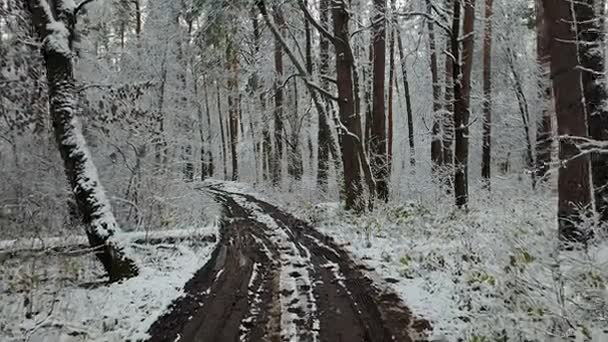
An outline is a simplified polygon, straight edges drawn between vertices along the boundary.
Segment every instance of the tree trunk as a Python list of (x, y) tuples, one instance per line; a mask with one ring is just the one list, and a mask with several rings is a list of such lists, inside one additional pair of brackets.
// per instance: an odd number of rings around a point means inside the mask
[[(283, 88), (282, 84), (283, 80), (283, 50), (280, 42), (275, 37), (274, 48), (274, 59), (275, 73), (274, 88), (275, 94), (274, 98), (275, 102), (274, 115), (274, 150), (272, 168), (271, 172), (273, 185), (278, 186), (281, 181), (281, 177), (283, 153)], [(278, 8), (274, 8), (274, 18), (280, 31), (284, 31), (285, 23), (283, 17)]]
[(240, 100), (238, 82), (238, 74), (239, 68), (238, 55), (234, 43), (230, 42), (227, 51), (228, 64), (227, 66), (229, 70), (228, 89), (229, 122), (228, 126), (230, 134), (230, 144), (231, 158), (232, 174), (231, 179), (235, 182), (238, 178), (238, 156), (237, 152), (238, 148), (240, 113)]
[[(585, 0), (579, 2), (576, 13), (577, 17), (579, 40), (579, 56), (583, 69), (582, 75), (583, 87), (590, 137), (595, 140), (604, 141), (608, 140), (608, 111), (605, 106), (608, 96), (605, 86), (605, 53), (603, 49), (604, 27), (600, 16), (596, 14), (595, 8), (598, 2), (603, 6), (603, 2), (595, 0)], [(593, 185), (594, 202), (601, 221), (608, 222), (608, 154), (595, 152), (591, 156), (591, 170)]]
[(489, 190), (491, 185), (491, 138), (492, 116), (492, 29), (492, 12), (493, 0), (486, 0), (485, 5), (485, 23), (484, 40), (483, 63), (483, 91), (484, 95), (483, 108), (484, 117), (483, 124), (483, 135), (482, 158), (481, 173), (484, 180), (484, 184)]
[[(466, 0), (464, 3), (464, 10), (463, 33), (464, 39), (461, 59), (462, 63), (462, 69), (459, 62), (455, 61), (453, 69), (454, 73), (454, 85), (455, 109), (454, 114), (455, 136), (455, 165), (454, 188), (456, 204), (458, 208), (466, 208), (468, 203), (468, 147), (470, 104), (470, 92), (471, 76), (474, 42), (474, 30), (475, 0)], [(459, 1), (454, 1), (454, 16), (452, 26), (453, 35), (451, 39), (453, 52), (458, 53), (459, 49), (458, 35), (461, 9)]]
[(413, 117), (411, 101), (408, 78), (407, 71), (407, 64), (406, 58), (404, 53), (402, 40), (399, 28), (397, 26), (396, 30), (398, 43), (398, 48), (400, 57), (402, 72), (402, 76), (404, 84), (404, 94), (406, 102), (407, 121), (408, 129), (408, 139), (410, 151), (410, 165), (415, 168), (415, 147), (414, 134)]
[(376, 181), (376, 188), (377, 196), (382, 200), (387, 201), (389, 192), (388, 185), (386, 126), (385, 100), (385, 91), (386, 43), (385, 39), (386, 31), (386, 0), (374, 0), (374, 7), (375, 15), (373, 19), (373, 89), (372, 122), (370, 147), (372, 167)]
[[(110, 281), (114, 281), (135, 276), (140, 272), (134, 261), (127, 257), (124, 247), (115, 236), (120, 230), (112, 213), (112, 209), (107, 199), (82, 133), (80, 124), (76, 115), (77, 103), (72, 57), (72, 42), (70, 37), (74, 37), (75, 17), (74, 8), (70, 7), (70, 2), (56, 0), (51, 5), (41, 0), (30, 2), (34, 26), (36, 26), (43, 41), (42, 51), (46, 66), (49, 95), (49, 108), (56, 142), (64, 163), (65, 172), (74, 195), (76, 202), (90, 245), (97, 250), (96, 255), (109, 275)], [(44, 7), (52, 7), (53, 13), (49, 13)], [(65, 36), (63, 28), (67, 29), (70, 34)]]
[(225, 181), (227, 178), (227, 150), (223, 118), (221, 103), (221, 89), (219, 79), (216, 84), (217, 88), (217, 96), (218, 118), (220, 127), (221, 145), (222, 156), (223, 164), (223, 174)]
[(340, 120), (346, 132), (343, 131), (341, 147), (344, 175), (345, 209), (360, 212), (366, 207), (363, 197), (363, 188), (358, 148), (358, 143), (362, 148), (361, 139), (361, 126), (360, 119), (355, 113), (355, 106), (353, 88), (353, 69), (354, 63), (351, 49), (349, 44), (350, 40), (350, 35), (348, 27), (349, 13), (346, 4), (344, 2), (332, 5), (334, 35), (337, 39), (335, 43), (338, 100), (340, 115)]
[[(439, 82), (437, 56), (434, 29), (434, 25), (432, 20), (428, 20), (429, 45), (430, 57), (430, 63), (432, 87), (433, 104), (432, 123), (433, 121), (432, 129), (431, 152), (432, 168), (436, 174), (437, 170), (437, 167), (443, 163), (443, 156), (441, 136), (441, 121), (438, 116), (441, 110), (440, 91), (441, 93)], [(431, 0), (426, 0), (427, 13), (430, 17), (432, 14)]]
[[(522, 82), (516, 69), (514, 63), (515, 53), (508, 47), (506, 48), (507, 58), (507, 62), (514, 80), (514, 89), (517, 98), (524, 129), (524, 134), (526, 141), (526, 162), (527, 168), (531, 171), (534, 171), (533, 149), (531, 136), (530, 132), (531, 128), (530, 123), (529, 107), (527, 101), (523, 88)], [(532, 182), (532, 186), (534, 189), (536, 182), (536, 172), (531, 172)]]
[[(450, 192), (453, 184), (453, 165), (454, 155), (453, 151), (454, 129), (454, 112), (453, 79), (453, 74), (454, 58), (458, 59), (458, 58), (451, 49), (451, 40), (449, 35), (446, 40), (445, 72), (444, 113), (442, 120), (443, 131), (442, 140), (443, 144), (442, 148), (443, 152), (443, 167), (446, 171), (444, 181), (446, 185), (446, 189), (448, 193)], [(451, 0), (446, 1), (447, 9), (451, 4)]]
[(288, 168), (288, 173), (291, 178), (299, 182), (302, 179), (303, 169), (302, 153), (300, 147), (300, 133), (303, 122), (300, 119), (298, 112), (298, 95), (297, 80), (293, 79), (293, 113), (290, 119), (291, 132), (289, 141)]
[(390, 30), (389, 55), (389, 72), (388, 95), (388, 120), (387, 161), (387, 172), (390, 174), (392, 170), (393, 144), (394, 136), (393, 103), (395, 80), (395, 35), (397, 35), (395, 17), (394, 17), (396, 10), (396, 0), (391, 0)]
[[(305, 19), (305, 35), (306, 43), (305, 48), (306, 64), (306, 68), (309, 75), (312, 75), (314, 67), (313, 65), (312, 42), (312, 32), (309, 21)], [(309, 156), (309, 169), (313, 170), (314, 166), (314, 146), (311, 135), (312, 129), (312, 120), (307, 119), (308, 126), (307, 135), (307, 144)], [(306, 0), (306, 4), (307, 6), (308, 0)]]
[[(260, 148), (260, 160), (262, 172), (262, 179), (267, 181), (270, 177), (270, 166), (272, 158), (271, 152), (272, 145), (271, 136), (269, 130), (269, 123), (268, 114), (266, 111), (266, 100), (265, 93), (260, 88), (258, 75), (256, 73), (253, 86), (254, 90), (259, 92), (259, 99), (262, 115), (262, 140)], [(254, 46), (256, 54), (256, 59), (259, 52), (261, 35), (257, 14), (254, 7), (251, 10), (251, 14), (254, 36)]]
[(552, 135), (553, 137), (552, 119), (554, 107), (552, 90), (550, 76), (550, 64), (551, 60), (550, 49), (551, 36), (545, 16), (543, 4), (543, 0), (536, 0), (536, 14), (537, 20), (536, 24), (537, 36), (537, 59), (540, 69), (539, 87), (542, 101), (542, 111), (540, 119), (536, 122), (537, 126), (536, 141), (536, 175), (538, 180), (547, 180), (546, 176), (550, 166), (552, 154)]
[[(574, 20), (570, 2), (559, 0), (543, 0), (548, 29), (553, 35), (550, 43), (551, 61), (551, 71), (559, 136), (587, 137), (588, 133), (581, 81), (582, 76), (578, 64), (577, 47), (574, 43), (577, 38), (571, 24)], [(589, 157), (585, 154), (581, 155), (580, 150), (572, 139), (562, 138), (560, 142), (559, 158), (562, 164), (559, 170), (558, 179), (558, 221), (560, 238), (566, 241), (584, 242), (589, 238), (588, 233), (581, 230), (580, 226), (582, 210), (588, 209), (591, 203), (591, 198), (589, 172)]]
[(205, 111), (207, 123), (207, 145), (208, 143), (207, 150), (207, 166), (206, 170), (209, 177), (213, 177), (214, 173), (214, 168), (213, 155), (211, 150), (212, 132), (211, 119), (211, 115), (209, 103), (209, 94), (206, 76), (203, 76), (203, 90), (205, 94), (204, 96), (205, 106)]
[(207, 168), (207, 164), (205, 160), (206, 153), (205, 148), (206, 146), (204, 128), (204, 123), (202, 105), (200, 104), (199, 97), (198, 77), (193, 69), (192, 75), (194, 80), (193, 83), (193, 88), (194, 94), (196, 101), (196, 105), (198, 118), (198, 122), (200, 145), (200, 161), (201, 173), (200, 180), (204, 181), (208, 173)]

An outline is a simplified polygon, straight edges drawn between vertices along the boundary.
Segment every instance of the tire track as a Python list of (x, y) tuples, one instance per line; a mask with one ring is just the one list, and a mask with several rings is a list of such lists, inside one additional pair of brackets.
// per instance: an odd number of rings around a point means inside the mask
[(351, 259), (348, 254), (329, 239), (301, 220), (249, 195), (229, 193), (215, 186), (209, 189), (217, 201), (223, 203), (226, 218), (222, 223), (220, 240), (210, 260), (185, 286), (185, 295), (173, 302), (168, 313), (158, 319), (149, 329), (150, 341), (166, 341), (229, 342), (236, 341), (305, 342), (357, 342), (412, 341), (411, 336), (429, 326), (425, 321), (411, 319), (412, 315), (396, 295), (379, 290)]

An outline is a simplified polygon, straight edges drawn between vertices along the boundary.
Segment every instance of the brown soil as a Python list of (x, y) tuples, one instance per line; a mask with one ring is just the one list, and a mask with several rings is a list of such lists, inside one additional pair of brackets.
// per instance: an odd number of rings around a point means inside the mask
[[(148, 341), (212, 342), (263, 341), (383, 342), (388, 341), (418, 341), (430, 327), (427, 321), (413, 319), (410, 312), (396, 295), (382, 290), (363, 274), (362, 267), (356, 265), (347, 253), (326, 236), (313, 229), (309, 224), (269, 204), (251, 196), (229, 193), (213, 187), (211, 192), (224, 207), (226, 216), (222, 225), (221, 238), (210, 260), (185, 286), (185, 295), (173, 302), (168, 313), (158, 319), (148, 331), (151, 337)], [(286, 267), (296, 288), (281, 291), (281, 267)], [(249, 203), (257, 206), (273, 220), (274, 224), (259, 222)], [(280, 325), (296, 314), (290, 325), (296, 329), (290, 333)], [(288, 237), (281, 241), (276, 236)]]

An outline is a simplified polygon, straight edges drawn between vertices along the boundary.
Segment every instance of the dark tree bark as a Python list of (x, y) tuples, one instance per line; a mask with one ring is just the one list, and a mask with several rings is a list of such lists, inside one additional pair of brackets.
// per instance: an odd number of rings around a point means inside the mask
[[(451, 49), (451, 40), (449, 35), (446, 40), (445, 69), (444, 115), (442, 119), (443, 133), (442, 137), (443, 163), (443, 168), (449, 172), (446, 172), (444, 181), (446, 185), (446, 192), (451, 192), (453, 181), (453, 164), (454, 154), (453, 150), (454, 130), (454, 124), (453, 117), (454, 113), (453, 78), (453, 72), (454, 58), (458, 58)], [(452, 0), (446, 0), (446, 8), (450, 8), (452, 5)]]
[(290, 119), (291, 132), (288, 144), (288, 175), (298, 182), (302, 179), (303, 171), (303, 165), (300, 141), (300, 133), (303, 123), (298, 114), (298, 95), (297, 80), (293, 79), (293, 115)]
[(363, 185), (361, 177), (360, 154), (359, 148), (364, 147), (361, 143), (361, 124), (359, 116), (355, 112), (354, 90), (353, 76), (354, 62), (350, 43), (350, 35), (348, 25), (350, 17), (346, 3), (333, 3), (332, 9), (334, 34), (336, 38), (335, 45), (339, 111), (340, 120), (346, 131), (342, 133), (341, 145), (342, 159), (344, 170), (345, 209), (360, 212), (366, 207), (363, 197)]
[(227, 148), (225, 134), (224, 125), (223, 120), (224, 120), (222, 112), (221, 99), (221, 89), (219, 79), (216, 84), (217, 96), (217, 101), (218, 117), (220, 129), (221, 143), (221, 148), (223, 164), (223, 174), (225, 181), (227, 178)]
[(393, 144), (394, 130), (393, 109), (394, 111), (393, 104), (395, 80), (395, 37), (397, 33), (396, 28), (397, 24), (395, 20), (396, 4), (396, 0), (391, 0), (390, 29), (389, 54), (388, 102), (388, 115), (387, 119), (388, 123), (387, 154), (387, 170), (390, 174), (392, 170)]
[[(603, 42), (605, 31), (601, 17), (595, 10), (598, 3), (605, 7), (603, 1), (593, 0), (583, 0), (578, 3), (576, 15), (576, 21), (578, 25), (580, 62), (583, 68), (582, 78), (584, 95), (589, 128), (589, 134), (592, 139), (602, 141), (608, 140), (608, 111), (605, 104), (608, 99), (605, 81), (605, 54), (603, 48)], [(608, 222), (608, 154), (595, 152), (591, 156), (591, 170), (593, 185), (594, 202), (601, 221)]]
[[(444, 106), (445, 113), (443, 119), (443, 134), (442, 138), (443, 144), (443, 166), (445, 170), (447, 170), (445, 179), (446, 189), (448, 193), (451, 192), (453, 182), (454, 152), (453, 141), (454, 143), (454, 87), (452, 81), (454, 77), (454, 53), (451, 48), (452, 43), (448, 36), (446, 50), (448, 53), (445, 57), (445, 91), (444, 95), (445, 107)], [(448, 0), (448, 5), (450, 1)]]
[[(49, 3), (45, 0), (29, 1), (34, 25), (43, 41), (42, 51), (46, 67), (49, 92), (49, 108), (56, 142), (64, 163), (65, 172), (74, 195), (80, 216), (90, 244), (96, 251), (96, 255), (109, 275), (111, 282), (137, 275), (139, 271), (134, 261), (127, 257), (124, 248), (114, 236), (120, 231), (99, 180), (96, 169), (86, 145), (77, 116), (77, 99), (73, 69), (73, 61), (72, 40), (75, 33), (75, 17), (74, 8), (70, 8), (69, 3), (59, 0)], [(65, 36), (61, 26), (68, 30), (70, 36)]]
[[(552, 33), (552, 38), (550, 42), (551, 64), (551, 72), (559, 136), (587, 137), (589, 131), (586, 122), (585, 106), (582, 101), (583, 97), (583, 90), (581, 86), (581, 71), (578, 67), (577, 47), (575, 42), (577, 38), (571, 24), (574, 20), (570, 2), (559, 0), (543, 0), (548, 31)], [(589, 235), (582, 231), (578, 224), (581, 220), (581, 208), (589, 208), (591, 201), (589, 171), (589, 157), (585, 154), (581, 155), (580, 150), (572, 139), (562, 138), (560, 142), (559, 158), (562, 164), (559, 170), (558, 179), (558, 221), (560, 238), (566, 241), (585, 242)]]
[[(432, 86), (433, 108), (432, 118), (433, 118), (431, 146), (431, 152), (432, 168), (436, 174), (437, 167), (443, 163), (443, 156), (441, 134), (441, 120), (438, 116), (441, 109), (440, 93), (441, 93), (439, 81), (437, 56), (436, 47), (434, 28), (433, 20), (428, 20), (429, 47), (430, 55), (430, 65)], [(432, 16), (431, 0), (425, 0), (427, 9), (427, 14)]]
[(482, 177), (484, 180), (484, 184), (489, 190), (491, 185), (491, 140), (492, 135), (491, 131), (492, 125), (492, 18), (492, 12), (493, 0), (485, 0), (485, 23), (484, 40), (483, 63), (483, 90), (484, 94), (483, 109), (484, 115), (483, 128), (482, 162), (481, 169)]
[[(313, 65), (312, 42), (312, 32), (309, 20), (304, 19), (305, 29), (305, 43), (306, 69), (309, 75), (313, 75), (314, 63)], [(308, 150), (309, 156), (309, 168), (312, 170), (314, 166), (314, 146), (311, 135), (312, 129), (312, 120), (307, 119), (308, 126), (307, 143)], [(306, 0), (306, 6), (308, 5), (308, 1)]]
[(397, 26), (396, 31), (398, 44), (398, 48), (400, 57), (402, 71), (402, 75), (404, 86), (404, 93), (406, 104), (406, 109), (408, 132), (408, 138), (410, 153), (410, 164), (413, 168), (415, 165), (415, 149), (414, 132), (413, 117), (411, 101), (408, 78), (407, 71), (407, 64), (406, 58), (404, 53), (402, 40), (399, 28)]
[(211, 113), (209, 103), (209, 94), (206, 76), (203, 76), (203, 90), (205, 94), (204, 96), (205, 112), (207, 123), (207, 145), (208, 143), (207, 150), (207, 165), (206, 169), (208, 177), (213, 177), (214, 173), (214, 167), (213, 154), (211, 150), (212, 133), (211, 118)]
[[(275, 37), (274, 48), (274, 57), (275, 75), (274, 88), (275, 94), (274, 98), (275, 102), (274, 115), (274, 150), (272, 166), (272, 181), (275, 186), (279, 185), (281, 181), (281, 177), (283, 153), (283, 105), (284, 99), (282, 81), (283, 83), (283, 49), (280, 42)], [(283, 17), (278, 8), (274, 8), (274, 18), (279, 30), (284, 32), (285, 24)]]
[[(461, 59), (462, 63), (462, 69), (459, 61), (455, 61), (453, 66), (454, 94), (455, 153), (454, 188), (456, 204), (458, 208), (466, 208), (468, 203), (468, 153), (469, 148), (468, 144), (469, 128), (470, 104), (470, 92), (471, 76), (474, 39), (475, 0), (465, 0), (464, 7), (463, 33), (464, 39)], [(459, 1), (454, 1), (454, 15), (452, 25), (452, 35), (451, 39), (452, 51), (458, 56), (459, 50), (458, 31), (459, 33), (460, 12), (461, 10)]]
[(536, 175), (539, 180), (547, 180), (546, 174), (549, 170), (552, 157), (552, 153), (551, 149), (553, 137), (552, 117), (554, 108), (553, 103), (553, 97), (550, 76), (550, 64), (551, 60), (550, 49), (551, 34), (545, 16), (543, 4), (543, 0), (536, 0), (536, 16), (537, 20), (536, 24), (537, 36), (537, 59), (540, 70), (539, 87), (542, 100), (542, 111), (540, 119), (537, 121), (536, 140)]
[(231, 158), (232, 174), (231, 179), (235, 182), (238, 178), (238, 156), (237, 152), (238, 148), (239, 134), (240, 110), (240, 100), (238, 82), (238, 75), (239, 65), (238, 56), (235, 45), (232, 41), (227, 48), (227, 65), (229, 73), (228, 86), (228, 92), (229, 122), (228, 126), (230, 135), (230, 144)]
[(373, 87), (372, 92), (373, 96), (372, 113), (371, 142), (370, 140), (372, 168), (376, 181), (376, 188), (377, 196), (387, 202), (389, 193), (388, 184), (389, 173), (387, 167), (387, 150), (385, 100), (386, 38), (386, 22), (385, 18), (386, 14), (386, 0), (374, 0), (374, 7), (375, 15), (373, 19), (373, 47)]
[(206, 155), (206, 151), (205, 149), (206, 145), (204, 129), (204, 123), (202, 106), (198, 99), (200, 95), (199, 92), (198, 79), (196, 74), (193, 69), (193, 76), (194, 80), (193, 85), (193, 89), (196, 100), (196, 104), (198, 120), (198, 126), (200, 142), (200, 157), (201, 175), (200, 177), (201, 181), (205, 180), (208, 174), (208, 168), (207, 164), (205, 160)]

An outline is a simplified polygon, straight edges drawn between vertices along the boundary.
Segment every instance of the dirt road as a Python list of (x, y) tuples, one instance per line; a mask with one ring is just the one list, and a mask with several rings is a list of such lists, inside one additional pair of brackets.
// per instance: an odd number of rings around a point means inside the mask
[(325, 236), (313, 229), (310, 225), (267, 203), (247, 195), (231, 193), (212, 187), (209, 192), (224, 206), (225, 214), (220, 240), (210, 260), (185, 286), (185, 295), (174, 302), (169, 312), (157, 320), (149, 329), (150, 341), (222, 342), (245, 341), (294, 341), (353, 342), (416, 341), (428, 324), (422, 320), (413, 320), (411, 314), (396, 295), (380, 291), (346, 253)]

